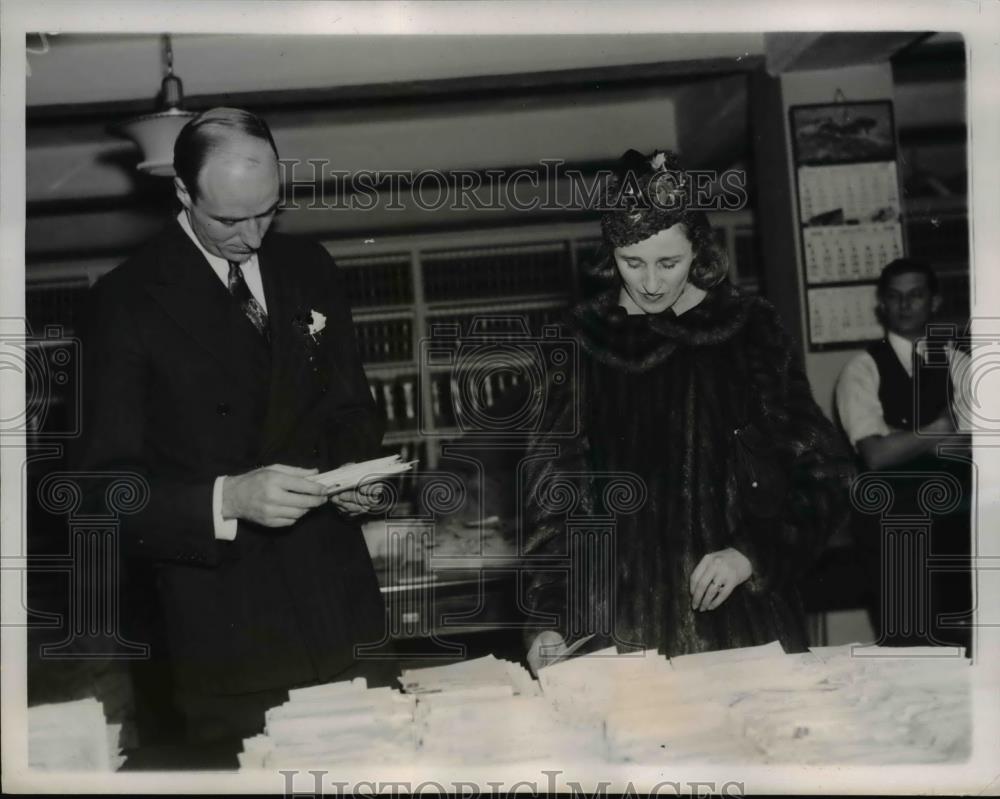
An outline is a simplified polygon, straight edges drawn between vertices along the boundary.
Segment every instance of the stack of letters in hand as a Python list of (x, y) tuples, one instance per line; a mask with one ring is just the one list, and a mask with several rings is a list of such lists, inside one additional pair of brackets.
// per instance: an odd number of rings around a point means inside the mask
[(267, 768), (335, 763), (366, 762), (388, 764), (406, 764), (414, 758), (416, 748), (413, 723), (414, 699), (388, 687), (368, 689), (364, 678), (291, 690), (287, 702), (266, 712), (265, 733), (243, 741), (243, 751), (239, 756), (241, 768)]
[(310, 479), (325, 486), (330, 495), (361, 487), (369, 483), (380, 481), (395, 475), (410, 471), (417, 461), (404, 462), (399, 455), (394, 455), (359, 463), (349, 464), (311, 477)]
[(120, 724), (107, 725), (102, 704), (93, 698), (43, 705), (28, 708), (28, 751), (30, 768), (51, 771), (116, 771), (124, 761), (119, 746)]

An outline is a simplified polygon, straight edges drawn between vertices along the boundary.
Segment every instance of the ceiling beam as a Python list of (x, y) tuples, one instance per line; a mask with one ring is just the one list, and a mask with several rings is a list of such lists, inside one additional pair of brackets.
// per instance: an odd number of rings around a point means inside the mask
[(775, 33), (764, 34), (766, 68), (770, 74), (775, 75), (785, 72), (830, 69), (887, 62), (900, 51), (926, 38), (929, 34), (922, 31), (893, 31), (889, 32)]
[[(658, 62), (629, 65), (358, 85), (194, 95), (185, 97), (184, 108), (196, 111), (224, 105), (256, 110), (268, 109), (305, 110), (320, 108), (343, 109), (408, 104), (415, 101), (455, 102), (525, 96), (550, 96), (586, 90), (639, 88), (686, 83), (703, 78), (715, 78), (722, 75), (749, 73), (763, 65), (763, 55)], [(27, 126), (83, 121), (90, 123), (103, 119), (108, 122), (155, 111), (152, 86), (149, 99), (29, 106), (26, 110)]]

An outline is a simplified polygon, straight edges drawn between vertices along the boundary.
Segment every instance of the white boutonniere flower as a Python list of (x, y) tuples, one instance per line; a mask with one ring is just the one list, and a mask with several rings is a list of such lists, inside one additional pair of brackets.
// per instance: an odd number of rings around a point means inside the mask
[(310, 319), (308, 325), (308, 332), (313, 337), (314, 341), (325, 328), (326, 324), (326, 316), (315, 310), (310, 310)]

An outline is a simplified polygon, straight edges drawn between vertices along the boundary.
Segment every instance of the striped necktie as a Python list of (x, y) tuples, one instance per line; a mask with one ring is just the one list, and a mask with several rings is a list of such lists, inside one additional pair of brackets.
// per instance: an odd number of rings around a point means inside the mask
[(230, 292), (237, 301), (247, 317), (261, 335), (265, 341), (269, 341), (269, 336), (267, 314), (251, 292), (243, 274), (240, 263), (229, 261), (228, 287)]

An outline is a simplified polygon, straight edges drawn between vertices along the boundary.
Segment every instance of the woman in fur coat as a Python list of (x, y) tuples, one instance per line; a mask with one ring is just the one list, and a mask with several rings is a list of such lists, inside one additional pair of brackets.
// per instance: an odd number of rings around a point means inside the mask
[(527, 487), (524, 524), (531, 571), (527, 596), (534, 623), (529, 635), (529, 664), (536, 669), (562, 654), (574, 640), (596, 633), (587, 649), (616, 644), (620, 652), (648, 647), (670, 656), (780, 641), (786, 652), (804, 651), (808, 643), (796, 583), (847, 515), (851, 460), (838, 434), (814, 402), (808, 382), (771, 304), (740, 292), (726, 280), (727, 264), (703, 212), (689, 207), (689, 187), (673, 154), (660, 151), (648, 157), (630, 150), (610, 188), (601, 225), (615, 286), (572, 311), (568, 331), (578, 344), (579, 370), (575, 379), (551, 385), (545, 398), (546, 418), (526, 462)]

